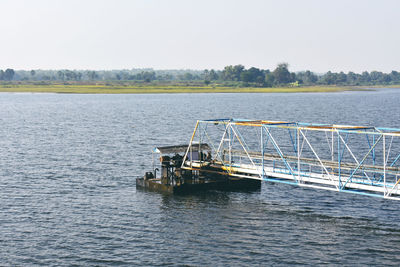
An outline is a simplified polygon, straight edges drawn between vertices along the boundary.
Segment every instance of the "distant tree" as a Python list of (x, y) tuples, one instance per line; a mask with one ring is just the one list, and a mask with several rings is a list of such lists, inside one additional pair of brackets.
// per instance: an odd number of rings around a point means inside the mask
[(4, 71), (0, 69), (0, 80), (9, 80), (21, 81), (34, 80), (45, 81), (49, 80), (70, 81), (76, 81), (85, 80), (94, 81), (99, 79), (107, 81), (116, 80), (129, 80), (150, 82), (154, 80), (165, 81), (172, 81), (176, 80), (189, 81), (204, 81), (205, 84), (209, 84), (215, 81), (227, 81), (225, 84), (229, 86), (246, 85), (251, 86), (264, 86), (268, 87), (293, 84), (295, 83), (307, 85), (323, 84), (330, 85), (377, 85), (400, 84), (400, 71), (393, 71), (386, 73), (377, 71), (357, 73), (351, 72), (346, 73), (342, 72), (335, 73), (330, 71), (322, 75), (317, 75), (310, 71), (294, 73), (289, 71), (289, 67), (287, 63), (282, 63), (277, 66), (275, 70), (271, 71), (267, 69), (260, 69), (253, 67), (247, 69), (242, 65), (233, 65), (227, 66), (222, 70), (205, 70), (201, 72), (193, 70), (162, 70), (154, 71), (151, 69), (142, 69), (98, 71), (87, 70), (83, 72), (75, 70), (45, 70), (15, 71), (10, 68)]
[(166, 74), (165, 76), (167, 80), (174, 80), (174, 76), (170, 74)]
[(267, 69), (265, 76), (265, 86), (268, 87), (272, 87), (275, 82), (275, 78), (273, 74), (274, 73), (272, 73), (268, 70)]
[(57, 72), (57, 78), (62, 81), (64, 81), (65, 77), (65, 75), (63, 71), (61, 70)]
[(10, 81), (13, 80), (14, 75), (15, 73), (13, 69), (9, 69), (8, 67), (4, 73), (4, 80)]
[(205, 81), (213, 81), (218, 80), (218, 75), (215, 70), (211, 69), (210, 71), (206, 69), (206, 70), (203, 71), (202, 76)]
[(86, 73), (89, 79), (90, 80), (94, 80), (98, 79), (99, 76), (98, 75), (96, 72), (97, 71), (87, 71)]
[(263, 71), (257, 68), (253, 67), (252, 68), (242, 71), (240, 76), (240, 80), (246, 82), (252, 82), (260, 84), (263, 84), (265, 80), (265, 76)]
[(217, 72), (213, 69), (211, 69), (209, 73), (209, 76), (211, 81), (215, 80), (219, 80), (217, 79), (219, 78)]
[(70, 70), (66, 70), (64, 71), (65, 79), (68, 80), (75, 80), (75, 76), (76, 76), (75, 72), (74, 72)]
[(339, 72), (341, 73), (337, 74), (336, 82), (334, 83), (339, 84), (345, 84), (347, 80), (347, 75), (343, 72)]
[(180, 80), (182, 80), (189, 81), (194, 79), (194, 78), (193, 74), (192, 74), (188, 72), (184, 73), (183, 75), (179, 75)]
[(143, 71), (141, 72), (136, 75), (135, 74), (135, 79), (137, 80), (141, 80), (146, 82), (150, 82), (156, 79), (156, 75), (154, 71)]
[(291, 83), (295, 82), (297, 77), (296, 78), (296, 73), (295, 72), (291, 72), (290, 75), (290, 81)]
[(376, 71), (372, 71), (370, 74), (371, 82), (374, 84), (381, 84), (385, 82), (385, 80), (384, 73)]
[(289, 71), (288, 70), (288, 63), (279, 63), (277, 67), (273, 72), (274, 79), (276, 84), (286, 84), (290, 82), (291, 82), (291, 75)]
[(253, 80), (252, 74), (248, 71), (246, 70), (242, 72), (240, 76), (240, 80), (246, 82), (252, 82)]
[(202, 76), (204, 80), (208, 80), (209, 82), (209, 73), (208, 69), (205, 69), (202, 74)]
[(145, 71), (143, 74), (144, 79), (147, 83), (148, 82), (152, 81), (156, 79), (156, 75), (154, 71)]
[(393, 70), (389, 75), (390, 75), (392, 83), (399, 83), (400, 81), (400, 73), (396, 71)]
[(347, 75), (347, 78), (345, 83), (349, 85), (358, 85), (360, 82), (359, 75), (358, 75), (353, 72), (349, 72)]
[(81, 72), (77, 72), (75, 76), (75, 79), (79, 81), (80, 80), (82, 79), (82, 73)]
[(128, 71), (124, 70), (123, 71), (119, 71), (118, 76), (119, 74), (120, 80), (129, 80), (135, 78), (130, 76), (133, 76), (131, 75), (130, 75)]
[(321, 77), (323, 78), (321, 79), (323, 84), (332, 85), (332, 84), (336, 84), (336, 75), (330, 71), (329, 71)]
[(296, 74), (296, 79), (300, 82), (298, 83), (302, 83), (306, 85), (310, 85), (315, 84), (318, 80), (318, 76), (316, 75), (312, 72), (308, 70), (304, 72), (300, 72)]
[(226, 66), (222, 72), (222, 80), (229, 81), (240, 81), (240, 76), (241, 74), (244, 70), (245, 69), (243, 65), (234, 65), (236, 66), (229, 65), (231, 66)]
[(318, 80), (318, 76), (316, 75), (312, 72), (308, 70), (308, 71), (305, 72), (307, 79), (307, 81), (311, 84), (313, 84), (317, 82)]
[(165, 80), (170, 81), (174, 79), (174, 76), (170, 74), (166, 74), (162, 76), (158, 76), (163, 80)]
[(365, 71), (361, 74), (361, 78), (360, 78), (362, 83), (364, 84), (368, 84), (372, 81), (371, 80), (370, 74), (366, 71)]
[(384, 73), (383, 76), (383, 83), (385, 84), (389, 84), (392, 80), (391, 75), (389, 74)]

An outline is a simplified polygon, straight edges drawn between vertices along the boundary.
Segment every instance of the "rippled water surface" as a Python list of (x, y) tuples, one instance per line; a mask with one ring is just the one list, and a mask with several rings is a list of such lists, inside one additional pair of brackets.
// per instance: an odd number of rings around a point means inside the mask
[(142, 174), (151, 168), (151, 149), (157, 145), (179, 144), (188, 142), (196, 120), (229, 117), (328, 123), (337, 123), (400, 127), (400, 91), (390, 89), (373, 92), (355, 92), (316, 94), (194, 94), (158, 95), (84, 95), (62, 94), (0, 94), (0, 266), (69, 265), (92, 266), (148, 265), (230, 266), (307, 264), (311, 265), (329, 263), (339, 265), (400, 265), (400, 202), (342, 193), (301, 188), (282, 184), (264, 183), (261, 190), (252, 193), (211, 191), (182, 196), (172, 196), (136, 190), (134, 177)]

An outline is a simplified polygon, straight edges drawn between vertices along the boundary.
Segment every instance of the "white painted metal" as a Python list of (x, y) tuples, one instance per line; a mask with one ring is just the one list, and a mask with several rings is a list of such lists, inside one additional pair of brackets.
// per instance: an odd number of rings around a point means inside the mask
[[(380, 128), (337, 125), (325, 126), (302, 126), (296, 123), (290, 123), (266, 121), (226, 120), (218, 120), (214, 121), (198, 121), (194, 131), (181, 168), (203, 172), (211, 171), (235, 177), (252, 179), (294, 183), (300, 186), (329, 190), (351, 192), (370, 195), (379, 195), (386, 198), (400, 200), (400, 167), (392, 167), (397, 159), (389, 166), (389, 157), (393, 147), (395, 137), (400, 137), (400, 131), (391, 131)], [(187, 161), (187, 156), (191, 148), (199, 123), (205, 123), (209, 125), (224, 125), (222, 137), (214, 142), (206, 130), (205, 135), (211, 147), (214, 157), (214, 162), (194, 161), (192, 157)], [(341, 136), (341, 132), (357, 136), (380, 135), (377, 139), (373, 138), (373, 144), (369, 146), (368, 152), (360, 155), (360, 150), (356, 153), (350, 147), (348, 142)], [(239, 127), (261, 127), (261, 135), (256, 134), (261, 141), (260, 146), (250, 149), (244, 137), (240, 132)], [(295, 129), (296, 137), (294, 141), (289, 131), (294, 150), (288, 154), (282, 148), (289, 147), (278, 140), (282, 135), (273, 136), (270, 129)], [(314, 133), (322, 132), (325, 136), (328, 148), (312, 142), (318, 139), (307, 136), (307, 131)], [(264, 154), (269, 140), (273, 146), (275, 154)], [(382, 154), (383, 160), (383, 165), (376, 165), (375, 156), (378, 152)], [(389, 149), (386, 149), (386, 135), (391, 137)], [(382, 150), (376, 151), (377, 145), (382, 138)], [(373, 151), (373, 163), (368, 163), (367, 158), (371, 155)], [(335, 154), (335, 131), (338, 136), (336, 140), (338, 148)], [(344, 151), (348, 151), (350, 155), (344, 158)], [(242, 152), (235, 151), (234, 146), (240, 148)], [(331, 132), (331, 141), (328, 137), (327, 132)], [(317, 147), (322, 154), (317, 153)], [(321, 146), (326, 150), (321, 152)], [(262, 152), (256, 152), (260, 147)], [(310, 153), (314, 158), (309, 158)], [(400, 141), (396, 142), (399, 147)], [(306, 157), (302, 156), (304, 151)]]

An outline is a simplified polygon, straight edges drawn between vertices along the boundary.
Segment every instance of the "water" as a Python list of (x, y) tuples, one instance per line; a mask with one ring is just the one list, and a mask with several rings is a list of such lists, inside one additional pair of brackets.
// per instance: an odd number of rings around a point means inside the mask
[(214, 191), (183, 196), (172, 196), (136, 190), (134, 176), (141, 175), (151, 168), (151, 149), (156, 145), (180, 144), (188, 142), (196, 120), (227, 117), (370, 125), (390, 127), (399, 127), (400, 91), (387, 89), (374, 92), (355, 92), (316, 94), (203, 94), (149, 95), (0, 94), (0, 266), (15, 266), (55, 265), (60, 266), (121, 266), (144, 265), (232, 266), (304, 264), (311, 265), (329, 263), (337, 265), (398, 265), (400, 258), (400, 202), (342, 193), (301, 188), (280, 184), (265, 183), (260, 191), (251, 193)]

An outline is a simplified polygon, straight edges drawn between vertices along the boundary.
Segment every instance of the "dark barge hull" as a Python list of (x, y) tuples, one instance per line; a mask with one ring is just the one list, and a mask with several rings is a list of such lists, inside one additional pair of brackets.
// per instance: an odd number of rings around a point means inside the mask
[(219, 179), (214, 180), (206, 179), (199, 179), (187, 181), (179, 185), (163, 184), (160, 179), (152, 179), (136, 178), (136, 187), (142, 189), (147, 189), (151, 191), (164, 192), (162, 193), (180, 194), (191, 193), (199, 191), (213, 190), (234, 191), (253, 191), (260, 190), (261, 186), (261, 180), (245, 179), (232, 179), (224, 177)]

